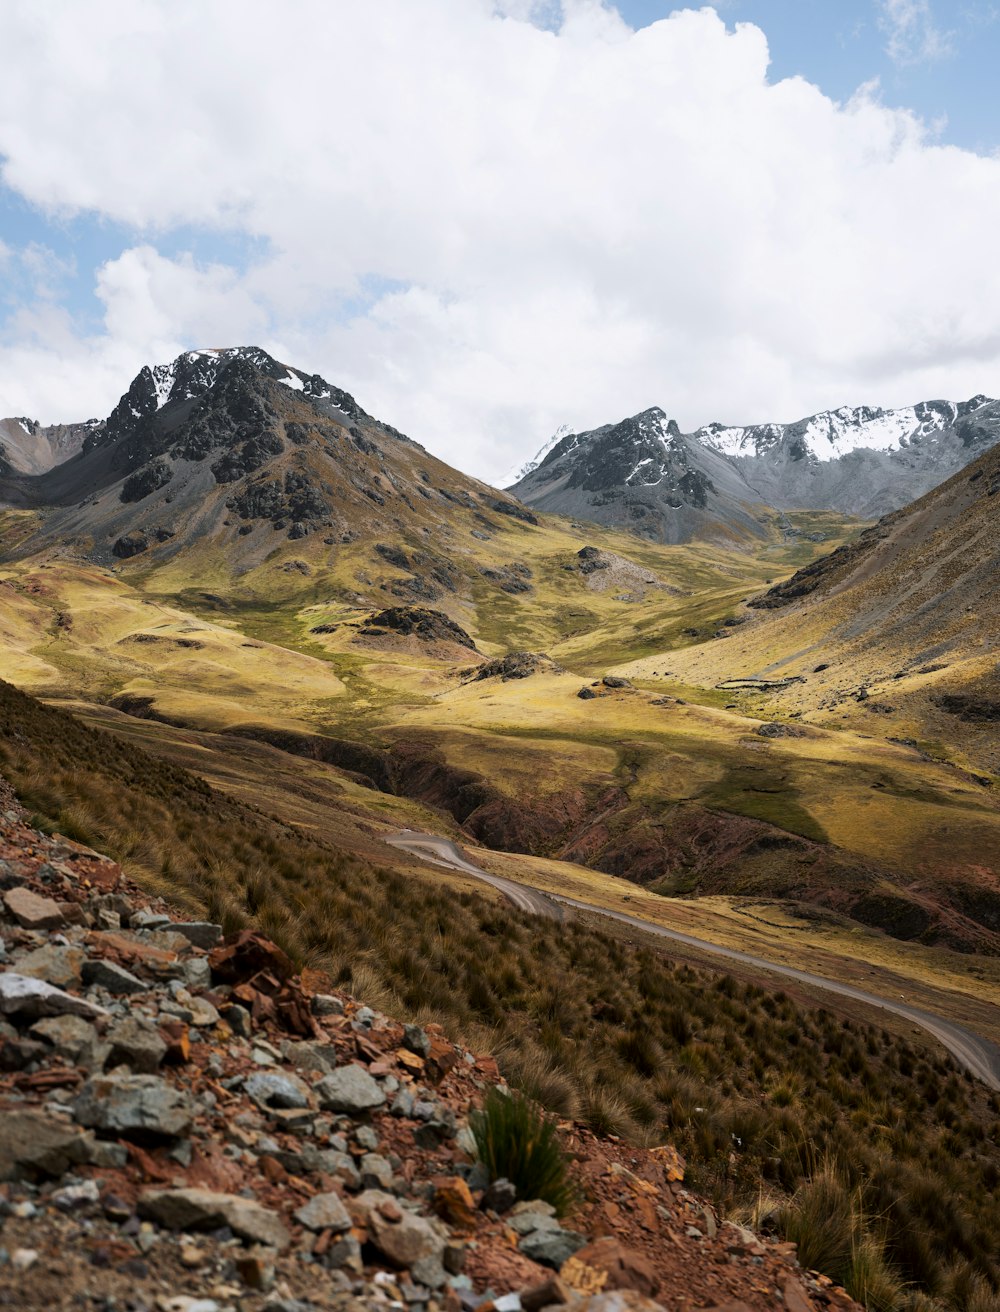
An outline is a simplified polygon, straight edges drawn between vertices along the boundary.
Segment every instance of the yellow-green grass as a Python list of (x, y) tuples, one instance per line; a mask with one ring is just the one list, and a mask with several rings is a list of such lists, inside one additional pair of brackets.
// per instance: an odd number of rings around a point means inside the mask
[[(465, 842), (471, 858), (485, 869), (530, 886), (636, 916), (726, 946), (789, 965), (808, 964), (817, 973), (893, 997), (903, 991), (912, 1002), (1000, 1040), (1000, 961), (901, 942), (832, 913), (756, 899), (722, 897), (664, 898), (617, 877), (570, 862), (492, 851)], [(460, 829), (448, 815), (403, 798), (382, 795), (359, 786), (329, 765), (293, 757), (261, 743), (134, 719), (108, 708), (64, 703), (83, 722), (109, 730), (171, 762), (191, 770), (241, 802), (277, 816), (306, 834), (424, 881), (494, 897), (500, 896), (468, 876), (429, 864), (385, 844), (384, 837), (404, 827), (434, 832), (463, 841)], [(478, 765), (484, 744), (467, 735), (454, 734), (447, 742), (463, 764)], [(539, 744), (530, 744), (520, 763), (538, 765)], [(836, 1010), (846, 1005), (840, 1000), (816, 994), (818, 1000)], [(611, 755), (592, 758), (592, 767), (611, 765)]]

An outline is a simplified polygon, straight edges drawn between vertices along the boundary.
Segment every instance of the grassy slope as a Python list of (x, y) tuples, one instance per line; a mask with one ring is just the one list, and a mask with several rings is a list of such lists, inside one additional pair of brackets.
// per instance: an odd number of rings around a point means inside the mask
[(0, 683), (0, 767), (41, 822), (110, 851), (135, 875), (197, 913), (219, 916), (232, 927), (252, 919), (303, 959), (325, 967), (371, 1000), (410, 1017), (443, 1019), (453, 1034), (493, 1048), (510, 1076), (549, 1106), (603, 1129), (656, 1141), (667, 1135), (689, 1156), (694, 1179), (728, 1208), (749, 1212), (765, 1187), (780, 1198), (821, 1169), (836, 1171), (859, 1195), (901, 1277), (965, 1307), (961, 1292), (996, 1269), (1000, 1159), (993, 1139), (999, 1103), (903, 1038), (794, 1004), (788, 997), (673, 964), (662, 954), (576, 924), (540, 922), (417, 877), (402, 878), (302, 836), (295, 829), (220, 794), (183, 770), (164, 764), (116, 738), (96, 732)]
[[(374, 608), (389, 603), (409, 575), (380, 557), (369, 540), (329, 547), (313, 538), (277, 546), (267, 559), (234, 578), (216, 545), (196, 545), (155, 570), (142, 560), (110, 572), (60, 554), (10, 563), (0, 575), (13, 604), (5, 609), (0, 672), (35, 690), (101, 701), (126, 695), (151, 699), (156, 713), (179, 724), (219, 731), (250, 723), (315, 731), (384, 744), (418, 738), (459, 766), (479, 771), (503, 793), (559, 808), (568, 792), (617, 786), (627, 790), (630, 806), (609, 828), (612, 847), (626, 830), (641, 828), (654, 852), (661, 849), (686, 804), (761, 821), (899, 872), (931, 901), (941, 880), (988, 887), (996, 876), (987, 854), (1000, 850), (1000, 814), (989, 793), (973, 781), (907, 747), (824, 726), (799, 739), (763, 740), (754, 734), (758, 715), (770, 719), (776, 700), (707, 688), (696, 661), (712, 659), (716, 675), (744, 673), (755, 622), (727, 630), (732, 636), (693, 647), (687, 630), (714, 633), (747, 595), (822, 549), (812, 542), (776, 538), (755, 557), (706, 546), (670, 548), (549, 517), (536, 526), (503, 519), (484, 543), (456, 521), (442, 521), (452, 543), (458, 582), (436, 602), (470, 630), (487, 654), (522, 646), (547, 650), (568, 672), (506, 683), (462, 681), (475, 655), (456, 648), (443, 655), (418, 643), (362, 641), (355, 625)], [(787, 885), (787, 861), (774, 854), (720, 868), (717, 878), (684, 866), (659, 882), (661, 890), (766, 894)], [(664, 584), (627, 603), (571, 568), (584, 541), (630, 557)], [(575, 696), (581, 684), (631, 659), (627, 667), (647, 691), (617, 693), (586, 703)], [(532, 592), (510, 596), (485, 579), (480, 570), (513, 561), (530, 568)], [(374, 817), (406, 815), (404, 807), (366, 793), (354, 805)], [(799, 528), (836, 540), (834, 517), (812, 515)], [(834, 873), (846, 890), (871, 886), (871, 877)], [(651, 705), (664, 691), (689, 702)], [(25, 517), (12, 515), (6, 525), (12, 535)]]

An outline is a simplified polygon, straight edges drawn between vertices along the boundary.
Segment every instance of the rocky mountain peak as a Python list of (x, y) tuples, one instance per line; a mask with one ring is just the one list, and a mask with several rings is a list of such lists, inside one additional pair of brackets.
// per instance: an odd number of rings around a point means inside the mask
[[(833, 510), (873, 519), (929, 491), (1000, 439), (1000, 403), (980, 394), (963, 402), (932, 400), (893, 410), (863, 405), (820, 412), (795, 422), (733, 426), (714, 421), (686, 435), (658, 406), (588, 432), (570, 434), (543, 449), (511, 490), (529, 505), (608, 523), (632, 521), (639, 530), (674, 542), (703, 534), (707, 526), (687, 512), (710, 507), (715, 525), (747, 528), (747, 507)], [(642, 511), (636, 513), (636, 494), (641, 492)]]

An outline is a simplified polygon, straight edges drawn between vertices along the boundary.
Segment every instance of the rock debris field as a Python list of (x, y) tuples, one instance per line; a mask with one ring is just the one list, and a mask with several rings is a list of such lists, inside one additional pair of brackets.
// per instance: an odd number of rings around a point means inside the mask
[(580, 1202), (568, 1218), (487, 1175), (477, 1160), (468, 1118), (489, 1088), (502, 1083), (496, 1063), (450, 1043), (438, 1026), (407, 1026), (356, 1002), (316, 971), (297, 975), (282, 950), (251, 930), (224, 939), (220, 926), (181, 919), (126, 880), (117, 864), (62, 837), (32, 831), (11, 793), (0, 780), (0, 1308), (117, 1312), (310, 1312), (314, 1309), (401, 1312), (653, 1312), (657, 1309), (787, 1309), (791, 1312), (856, 1307), (843, 1291), (797, 1267), (792, 1249), (725, 1222), (683, 1186), (684, 1162), (670, 1146), (642, 1151), (565, 1122), (559, 1129), (579, 1183)]

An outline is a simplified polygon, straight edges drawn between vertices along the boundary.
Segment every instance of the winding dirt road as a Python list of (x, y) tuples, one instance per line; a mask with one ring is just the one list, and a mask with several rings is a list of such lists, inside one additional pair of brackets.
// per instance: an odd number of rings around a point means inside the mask
[(723, 946), (629, 915), (565, 896), (554, 896), (486, 872), (469, 860), (455, 843), (437, 836), (406, 830), (398, 834), (386, 837), (384, 841), (433, 863), (468, 874), (497, 888), (519, 909), (558, 920), (565, 919), (564, 905), (624, 923), (642, 931), (693, 947), (708, 954), (748, 965), (894, 1013), (919, 1026), (936, 1038), (955, 1058), (959, 1064), (992, 1090), (1000, 1091), (1000, 1048), (969, 1030), (938, 1016), (907, 1004), (904, 998), (886, 998), (846, 984)]
[(489, 873), (469, 861), (455, 843), (440, 837), (404, 829), (398, 834), (384, 837), (384, 841), (393, 846), (413, 853), (432, 863), (468, 874), (498, 889), (516, 908), (544, 917), (561, 921), (565, 919), (565, 912), (554, 898), (537, 890)]

